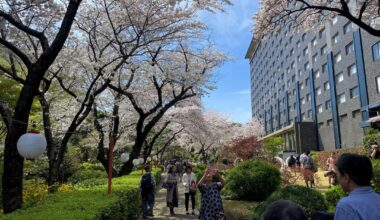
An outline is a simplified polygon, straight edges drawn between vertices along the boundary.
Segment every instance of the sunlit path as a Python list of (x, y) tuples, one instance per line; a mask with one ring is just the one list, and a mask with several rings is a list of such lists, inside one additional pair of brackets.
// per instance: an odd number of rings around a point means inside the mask
[[(158, 191), (156, 193), (156, 198), (154, 210), (154, 217), (149, 219), (165, 220), (163, 219), (198, 219), (198, 210), (194, 211), (196, 215), (191, 215), (190, 211), (190, 215), (186, 215), (185, 203), (184, 188), (181, 183), (180, 185), (179, 183), (179, 201), (178, 203), (179, 207), (174, 209), (175, 215), (171, 216), (170, 216), (168, 207), (166, 205), (166, 189), (162, 188), (161, 189), (161, 184), (157, 187), (159, 187)], [(165, 178), (165, 174), (163, 174), (162, 178), (164, 179)], [(191, 207), (191, 203), (190, 202), (189, 207)]]

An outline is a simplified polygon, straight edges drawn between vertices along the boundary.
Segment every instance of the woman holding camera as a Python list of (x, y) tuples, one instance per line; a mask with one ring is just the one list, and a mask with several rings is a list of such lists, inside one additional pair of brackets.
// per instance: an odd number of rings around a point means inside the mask
[(213, 182), (213, 177), (217, 174), (217, 170), (208, 167), (203, 176), (198, 183), (198, 187), (201, 193), (201, 199), (200, 216), (199, 220), (207, 220), (224, 219), (224, 211), (221, 197), (220, 192), (224, 186), (224, 180), (220, 177), (218, 182)]

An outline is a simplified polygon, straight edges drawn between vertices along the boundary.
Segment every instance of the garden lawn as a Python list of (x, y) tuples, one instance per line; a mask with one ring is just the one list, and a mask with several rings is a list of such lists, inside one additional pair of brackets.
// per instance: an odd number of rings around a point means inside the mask
[[(113, 179), (112, 195), (107, 195), (107, 188), (106, 179), (99, 181), (93, 180), (104, 184), (100, 185), (84, 186), (75, 187), (74, 190), (67, 192), (57, 192), (49, 195), (35, 206), (25, 209), (20, 209), (13, 213), (5, 215), (0, 215), (0, 219), (8, 220), (14, 220), (53, 219), (57, 220), (70, 219), (137, 219), (140, 211), (140, 201), (138, 189), (141, 176), (141, 171), (134, 171), (130, 175), (116, 178)], [(160, 176), (160, 169), (154, 169), (155, 176)]]

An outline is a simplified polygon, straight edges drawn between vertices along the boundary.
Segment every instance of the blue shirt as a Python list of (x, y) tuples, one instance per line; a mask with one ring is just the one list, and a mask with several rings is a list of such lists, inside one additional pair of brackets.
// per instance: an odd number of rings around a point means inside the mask
[(334, 220), (380, 220), (380, 195), (373, 191), (372, 187), (359, 187), (350, 193), (348, 196), (343, 198), (338, 202), (334, 218)]

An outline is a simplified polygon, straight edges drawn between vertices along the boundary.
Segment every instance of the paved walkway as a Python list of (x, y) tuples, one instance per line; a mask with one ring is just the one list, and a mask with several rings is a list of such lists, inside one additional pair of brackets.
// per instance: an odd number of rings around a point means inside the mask
[[(156, 193), (155, 201), (155, 205), (153, 213), (154, 213), (154, 217), (149, 219), (162, 220), (167, 220), (167, 219), (171, 220), (192, 219), (198, 219), (198, 210), (194, 210), (196, 215), (191, 215), (191, 200), (189, 203), (190, 213), (190, 215), (186, 215), (185, 202), (184, 187), (182, 184), (178, 184), (179, 188), (178, 190), (179, 195), (179, 199), (178, 203), (179, 207), (174, 209), (175, 214), (174, 216), (170, 216), (169, 209), (166, 205), (166, 189), (162, 188), (161, 187), (162, 183), (158, 185), (158, 190)], [(165, 177), (163, 173), (162, 179), (166, 178)]]

